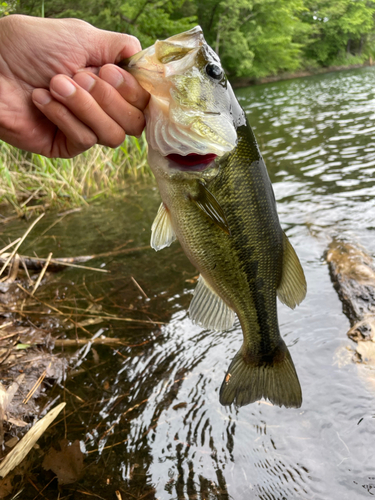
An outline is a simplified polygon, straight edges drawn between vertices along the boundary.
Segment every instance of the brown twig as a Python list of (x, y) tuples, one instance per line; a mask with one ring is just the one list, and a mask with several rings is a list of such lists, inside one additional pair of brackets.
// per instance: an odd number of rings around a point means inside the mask
[(32, 282), (30, 275), (28, 271), (28, 269), (23, 258), (21, 258), (21, 262), (25, 272), (28, 279), (29, 285), (32, 285), (33, 284), (33, 280)]
[(148, 297), (142, 288), (138, 283), (132, 275), (131, 278), (133, 282), (137, 287), (145, 298), (148, 299)]
[[(116, 443), (112, 445), (104, 446), (106, 447), (101, 448), (101, 452), (102, 451), (106, 449), (112, 448), (119, 445), (126, 443), (129, 439), (130, 438), (128, 438), (124, 440)], [(100, 450), (98, 449), (93, 449), (95, 450), (90, 450), (85, 453), (89, 454), (92, 453), (97, 452)]]
[(4, 336), (0, 336), (0, 341), (10, 338), (19, 334), (18, 333), (17, 331), (15, 332), (14, 332), (10, 334)]
[(74, 489), (74, 492), (78, 492), (85, 495), (94, 497), (98, 498), (102, 500), (106, 500), (106, 499), (96, 494), (91, 493), (76, 489), (75, 491)]
[(19, 242), (21, 238), (20, 237), (18, 238), (9, 244), (5, 247), (0, 250), (0, 255), (13, 246)]
[(42, 490), (38, 493), (39, 494), (35, 496), (33, 500), (36, 500), (40, 495), (45, 496), (41, 494), (43, 493), (43, 492), (51, 483), (51, 482), (55, 480), (55, 475), (48, 483), (48, 484), (44, 486)]
[(110, 338), (106, 337), (102, 338), (99, 337), (94, 339), (89, 338), (83, 339), (56, 339), (54, 343), (56, 347), (66, 347), (83, 346), (89, 343), (103, 345), (119, 345), (117, 344), (126, 345), (118, 338)]
[(52, 252), (50, 252), (41, 272), (39, 275), (34, 287), (31, 293), (31, 296), (33, 296), (39, 286), (40, 283), (44, 275), (51, 260), (52, 256)]
[[(85, 262), (94, 257), (88, 256), (79, 256), (81, 257), (66, 258), (62, 258), (50, 259), (49, 263), (54, 265), (57, 270), (61, 270), (58, 268), (67, 267), (72, 267), (82, 269), (95, 271), (103, 273), (110, 273), (109, 270), (100, 269), (87, 266), (82, 266), (73, 262)], [(38, 257), (33, 257), (21, 255), (20, 257), (25, 263), (25, 265), (31, 268), (40, 268), (42, 263), (44, 263), (49, 259)], [(3, 261), (5, 266), (9, 266), (9, 258), (8, 254), (5, 254), (3, 259), (0, 255), (0, 262)]]
[(2, 329), (13, 324), (13, 322), (11, 321), (7, 323), (2, 323), (4, 324), (0, 325), (0, 329)]
[[(40, 303), (49, 308), (53, 310), (59, 314), (66, 317), (66, 321), (70, 321), (76, 326), (81, 329), (86, 333), (90, 335), (90, 332), (86, 329), (80, 324), (75, 321), (68, 315), (64, 313), (50, 304), (48, 304), (36, 297), (31, 295), (28, 291), (19, 284), (17, 283), (18, 288), (19, 288), (25, 293), (29, 296), (33, 298)], [(30, 311), (29, 314), (31, 314), (35, 311)], [(14, 312), (18, 312), (20, 311), (16, 311)], [(40, 312), (37, 314), (41, 314)]]
[(17, 277), (19, 269), (20, 258), (18, 254), (19, 253), (16, 253), (11, 263), (11, 264), (7, 279), (6, 281), (9, 283), (10, 283), (14, 282)]
[(51, 367), (51, 361), (48, 366), (43, 372), (34, 385), (30, 390), (25, 399), (23, 400), (23, 404), (27, 404), (28, 402), (36, 391), (39, 386), (40, 386), (47, 374), (47, 370)]
[(43, 212), (30, 226), (21, 238), (4, 264), (0, 271), (0, 276), (1, 276), (3, 272), (8, 265), (9, 263), (16, 253), (18, 249), (26, 238), (27, 236), (33, 228), (45, 214)]
[(76, 398), (79, 402), (84, 403), (85, 403), (85, 400), (84, 400), (80, 397), (77, 395), (73, 393), (64, 386), (64, 391), (65, 391), (72, 396)]
[[(140, 406), (145, 403), (149, 401), (149, 399), (146, 399), (144, 400), (130, 408), (123, 413), (122, 412), (121, 417), (125, 416), (127, 414)], [(103, 440), (110, 431), (118, 424), (120, 420), (119, 420), (113, 424), (110, 428), (106, 430), (100, 439), (99, 442)]]
[(41, 189), (41, 187), (40, 187), (30, 195), (26, 201), (21, 204), (21, 208), (23, 207), (27, 207), (25, 206), (38, 194)]

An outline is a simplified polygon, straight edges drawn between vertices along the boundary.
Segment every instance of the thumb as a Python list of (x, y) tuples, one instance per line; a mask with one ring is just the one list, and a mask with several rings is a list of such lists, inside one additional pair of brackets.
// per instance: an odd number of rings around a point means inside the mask
[(88, 38), (88, 43), (86, 47), (87, 57), (87, 66), (102, 66), (106, 64), (118, 62), (123, 59), (129, 57), (142, 50), (141, 45), (138, 39), (131, 35), (101, 30), (89, 26), (92, 30)]

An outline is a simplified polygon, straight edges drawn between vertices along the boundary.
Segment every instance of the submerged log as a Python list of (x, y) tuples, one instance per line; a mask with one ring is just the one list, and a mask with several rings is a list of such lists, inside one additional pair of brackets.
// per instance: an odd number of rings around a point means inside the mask
[(349, 319), (351, 328), (348, 333), (351, 338), (356, 341), (361, 340), (370, 340), (373, 336), (374, 332), (375, 310), (375, 263), (372, 257), (360, 245), (340, 240), (333, 240), (329, 246), (326, 257), (329, 267), (330, 275), (335, 288), (343, 305), (343, 311)]
[[(351, 327), (347, 333), (350, 338), (358, 343), (357, 353), (362, 361), (375, 361), (375, 262), (371, 255), (362, 247), (358, 244), (344, 240), (334, 239), (329, 246), (326, 254), (326, 258), (329, 268), (331, 280), (343, 305), (343, 312), (348, 317)], [(362, 343), (366, 341), (366, 346)]]
[[(93, 256), (77, 256), (79, 257), (64, 258), (60, 258), (50, 259), (48, 263), (48, 271), (53, 272), (58, 272), (64, 270), (70, 266), (74, 267), (74, 264), (83, 263), (95, 257)], [(26, 266), (28, 270), (35, 271), (41, 271), (47, 261), (47, 258), (42, 258), (25, 256), (16, 254), (21, 262)], [(0, 256), (0, 265), (4, 264), (8, 258), (10, 254), (8, 253), (2, 253)], [(10, 261), (8, 266), (12, 265), (12, 261)]]
[[(96, 258), (108, 257), (142, 251), (152, 248), (148, 245), (146, 246), (127, 248), (123, 248), (103, 253), (90, 255), (62, 258), (50, 258), (50, 259), (20, 255), (18, 255), (20, 262), (30, 270), (33, 271), (41, 271), (48, 260), (48, 271), (53, 272), (58, 272), (66, 269), (66, 267), (74, 267), (89, 270), (100, 271), (98, 272), (106, 273), (110, 271), (78, 265), (80, 264)], [(4, 265), (9, 268), (12, 264), (13, 260), (8, 261), (11, 254), (3, 251), (0, 255), (0, 266)]]

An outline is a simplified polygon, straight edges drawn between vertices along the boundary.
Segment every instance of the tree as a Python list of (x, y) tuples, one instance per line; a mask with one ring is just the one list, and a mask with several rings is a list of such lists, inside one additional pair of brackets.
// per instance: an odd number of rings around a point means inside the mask
[[(197, 19), (193, 12), (196, 10), (194, 1), (176, 0), (124, 0), (82, 0), (76, 1), (44, 0), (44, 17), (62, 18), (67, 17), (76, 17), (87, 21), (99, 28), (114, 31), (128, 33), (133, 35), (140, 39), (142, 46), (146, 47), (152, 45), (158, 37), (162, 39), (189, 29), (197, 24)], [(41, 4), (30, 0), (20, 0), (15, 12), (33, 15), (41, 15)], [(192, 4), (195, 8), (188, 10), (184, 3)], [(184, 16), (184, 9), (189, 11), (189, 15)]]
[(0, 4), (0, 16), (12, 11), (41, 16), (43, 11), (45, 17), (79, 17), (102, 29), (130, 33), (139, 38), (143, 47), (151, 46), (155, 41), (189, 29), (199, 23), (202, 27), (207, 41), (217, 52), (229, 77), (243, 76), (257, 78), (286, 71), (292, 72), (304, 67), (351, 63), (355, 55), (355, 62), (362, 62), (375, 54), (375, 0), (142, 0), (46, 0), (39, 2), (32, 0), (10, 0)]
[(297, 17), (304, 8), (302, 0), (210, 0), (201, 3), (198, 9), (198, 18), (202, 25), (207, 39), (219, 54), (225, 67), (230, 75), (259, 77), (283, 71), (292, 71), (298, 68), (301, 63), (303, 41), (310, 28)]
[(337, 0), (333, 2), (329, 0), (306, 0), (306, 6), (308, 10), (304, 13), (304, 21), (311, 25), (313, 35), (305, 50), (307, 57), (316, 61), (321, 65), (328, 66), (349, 55), (362, 55), (367, 56), (365, 49), (371, 50), (371, 45), (366, 43), (370, 40), (370, 34), (374, 32), (375, 0)]

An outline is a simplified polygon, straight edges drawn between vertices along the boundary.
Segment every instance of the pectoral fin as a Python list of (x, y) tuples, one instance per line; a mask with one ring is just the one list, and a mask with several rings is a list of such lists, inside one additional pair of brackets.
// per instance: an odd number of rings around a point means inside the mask
[(295, 251), (284, 232), (283, 236), (284, 238), (284, 246), (283, 263), (282, 276), (277, 291), (278, 299), (289, 307), (293, 309), (302, 302), (306, 294), (306, 282), (303, 270)]
[(200, 276), (189, 308), (189, 315), (193, 322), (207, 329), (219, 331), (223, 331), (227, 330), (233, 326), (235, 315), (232, 309), (228, 307), (225, 303), (207, 283), (202, 276)]
[(151, 230), (152, 231), (150, 244), (153, 249), (157, 251), (163, 248), (170, 246), (172, 242), (177, 238), (171, 224), (170, 214), (169, 213), (163, 202), (162, 202), (160, 206), (156, 217), (152, 225)]
[(206, 216), (207, 216), (218, 226), (226, 233), (230, 235), (230, 229), (223, 210), (219, 203), (211, 192), (207, 189), (203, 183), (200, 183), (200, 187), (199, 194), (191, 199), (194, 201), (200, 210), (202, 210)]

